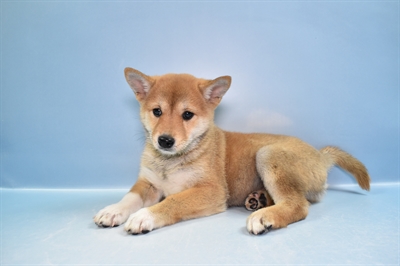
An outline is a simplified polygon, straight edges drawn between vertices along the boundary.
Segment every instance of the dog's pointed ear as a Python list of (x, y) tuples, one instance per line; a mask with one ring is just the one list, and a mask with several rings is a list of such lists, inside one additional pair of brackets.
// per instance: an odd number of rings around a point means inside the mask
[(220, 102), (222, 98), (229, 88), (231, 83), (231, 77), (229, 76), (222, 76), (210, 81), (207, 81), (201, 84), (200, 83), (200, 88), (202, 91), (204, 98), (209, 102), (213, 104), (218, 105)]
[(126, 80), (131, 88), (135, 94), (138, 101), (140, 101), (144, 99), (147, 95), (150, 89), (154, 84), (155, 80), (139, 71), (132, 68), (127, 67), (124, 71), (125, 76)]

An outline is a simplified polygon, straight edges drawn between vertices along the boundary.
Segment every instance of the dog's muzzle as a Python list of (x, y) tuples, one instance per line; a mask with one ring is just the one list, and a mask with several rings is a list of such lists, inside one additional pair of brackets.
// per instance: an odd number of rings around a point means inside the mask
[(159, 146), (164, 149), (170, 149), (175, 143), (175, 139), (172, 137), (168, 135), (161, 135), (160, 137), (159, 135), (158, 142)]

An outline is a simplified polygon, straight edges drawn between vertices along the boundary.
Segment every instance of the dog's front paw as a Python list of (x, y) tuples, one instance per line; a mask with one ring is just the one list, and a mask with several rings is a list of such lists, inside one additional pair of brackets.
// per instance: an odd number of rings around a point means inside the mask
[(274, 223), (272, 219), (269, 219), (268, 214), (268, 208), (266, 209), (258, 210), (250, 215), (247, 220), (247, 229), (251, 234), (256, 235), (260, 235), (271, 230), (273, 227)]
[(245, 207), (247, 210), (254, 211), (263, 208), (267, 206), (267, 192), (264, 190), (260, 190), (250, 193), (249, 196), (246, 198), (245, 203)]
[(129, 234), (137, 235), (138, 234), (145, 234), (153, 230), (154, 228), (154, 220), (155, 222), (154, 215), (147, 209), (149, 208), (143, 208), (138, 211), (130, 216), (124, 228)]
[(113, 204), (106, 207), (98, 212), (96, 216), (93, 218), (95, 223), (100, 227), (114, 227), (118, 226), (126, 221), (130, 214), (131, 213), (129, 208), (127, 208), (122, 205), (117, 203), (118, 204)]

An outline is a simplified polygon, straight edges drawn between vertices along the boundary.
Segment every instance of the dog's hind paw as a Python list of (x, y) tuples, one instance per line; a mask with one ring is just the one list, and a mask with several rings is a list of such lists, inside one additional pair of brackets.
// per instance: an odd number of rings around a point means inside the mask
[(245, 201), (245, 208), (250, 211), (253, 211), (266, 207), (268, 203), (267, 194), (268, 193), (264, 190), (259, 190), (249, 194)]

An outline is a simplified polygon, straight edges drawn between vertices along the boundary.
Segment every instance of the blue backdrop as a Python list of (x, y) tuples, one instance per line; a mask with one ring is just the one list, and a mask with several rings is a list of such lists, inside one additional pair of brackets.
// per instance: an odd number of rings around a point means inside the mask
[[(319, 148), (329, 144), (337, 145), (350, 152), (366, 164), (374, 182), (398, 182), (399, 176), (399, 1), (281, 1), (236, 2), (222, 1), (159, 2), (125, 1), (84, 2), (64, 1), (1, 1), (1, 187), (50, 188), (105, 188), (128, 187), (136, 180), (144, 139), (135, 98), (123, 76), (123, 70), (127, 65), (150, 75), (172, 72), (184, 72), (210, 79), (223, 75), (232, 75), (233, 83), (217, 112), (216, 123), (224, 129), (249, 132), (271, 132), (298, 136)], [(332, 184), (354, 183), (349, 177), (337, 170), (333, 170), (328, 181)]]

